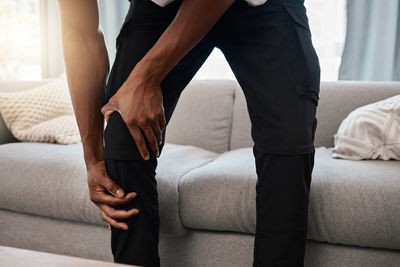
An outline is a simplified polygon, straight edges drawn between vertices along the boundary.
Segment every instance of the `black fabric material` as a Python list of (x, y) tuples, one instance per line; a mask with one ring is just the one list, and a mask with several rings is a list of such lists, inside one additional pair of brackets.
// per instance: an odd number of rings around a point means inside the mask
[(254, 151), (258, 179), (256, 185), (256, 231), (254, 243), (253, 267), (268, 267), (266, 266), (289, 267), (304, 266), (304, 258), (307, 228), (309, 195), (313, 169), (315, 152), (302, 155), (278, 155), (262, 153)]
[(112, 227), (111, 240), (111, 247), (114, 261), (119, 263), (132, 264), (151, 267), (156, 266), (160, 266), (160, 261), (158, 253), (159, 231), (159, 222), (158, 203), (157, 182), (155, 178), (155, 171), (157, 164), (156, 158), (152, 158), (148, 161), (126, 160), (118, 160), (105, 158), (105, 162), (107, 174), (126, 192), (136, 192), (137, 196), (130, 202), (122, 205), (115, 206), (116, 209), (123, 209), (128, 210), (134, 208), (138, 209), (139, 213), (127, 219), (118, 220), (124, 222), (128, 225), (128, 230), (125, 230)]
[[(237, 0), (232, 5), (214, 26), (179, 62), (168, 74), (161, 83), (167, 127), (163, 134), (163, 142), (158, 146), (161, 154), (169, 121), (182, 92), (215, 47), (221, 49), (245, 95), (251, 122), (251, 136), (254, 142), (253, 150), (256, 162), (258, 180), (257, 187), (257, 229), (254, 252), (254, 266), (302, 266), (307, 225), (307, 214), (308, 196), (315, 151), (313, 143), (317, 124), (316, 113), (319, 98), (320, 70), (318, 58), (311, 41), (311, 35), (303, 1), (287, 0), (268, 0), (265, 4), (255, 7), (242, 0)], [(104, 131), (104, 146), (103, 155), (106, 161), (108, 175), (128, 192), (135, 191), (139, 196), (136, 200), (122, 208), (138, 207), (142, 211), (128, 222), (132, 225), (128, 231), (112, 228), (112, 250), (116, 262), (158, 267), (158, 225), (157, 184), (155, 178), (157, 159), (148, 146), (151, 157), (149, 161), (143, 160), (129, 131), (118, 112), (113, 112)], [(107, 82), (104, 104), (115, 94), (136, 64), (155, 43), (173, 19), (183, 0), (176, 0), (162, 8), (150, 0), (133, 0), (117, 40), (117, 54)]]

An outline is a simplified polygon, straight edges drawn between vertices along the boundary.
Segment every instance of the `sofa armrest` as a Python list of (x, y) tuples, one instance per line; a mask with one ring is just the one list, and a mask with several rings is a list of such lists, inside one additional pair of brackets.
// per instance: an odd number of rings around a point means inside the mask
[(0, 144), (10, 143), (12, 142), (16, 142), (18, 141), (12, 134), (5, 124), (3, 119), (1, 115), (0, 116)]

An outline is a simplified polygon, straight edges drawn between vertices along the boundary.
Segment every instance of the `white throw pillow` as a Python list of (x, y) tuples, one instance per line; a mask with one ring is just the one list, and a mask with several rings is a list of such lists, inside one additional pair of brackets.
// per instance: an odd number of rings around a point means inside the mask
[(334, 139), (333, 158), (339, 158), (355, 160), (370, 159), (381, 159), (386, 160), (393, 159), (400, 160), (400, 94), (386, 99), (360, 107), (351, 112), (342, 122)]
[(71, 144), (81, 142), (78, 126), (76, 121), (67, 83), (65, 73), (57, 79), (47, 84), (30, 89), (16, 92), (0, 92), (0, 110), (6, 125), (18, 140), (28, 142), (43, 142), (65, 144)]

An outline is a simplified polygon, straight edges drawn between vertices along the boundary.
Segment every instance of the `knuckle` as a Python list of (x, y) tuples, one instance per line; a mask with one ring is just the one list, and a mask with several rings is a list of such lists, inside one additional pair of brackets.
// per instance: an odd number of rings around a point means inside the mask
[(111, 182), (108, 182), (106, 187), (107, 189), (108, 190), (114, 193), (118, 190), (118, 186)]
[(137, 124), (137, 120), (134, 118), (127, 118), (126, 120), (126, 124), (130, 126), (133, 126)]
[(163, 130), (165, 128), (166, 124), (166, 123), (164, 116), (161, 120), (161, 130)]
[(90, 194), (89, 197), (90, 200), (95, 203), (95, 201), (96, 203), (98, 199), (97, 198), (94, 194)]
[(156, 117), (159, 118), (163, 117), (164, 113), (162, 109), (158, 109), (156, 113)]
[(118, 213), (113, 209), (112, 209), (108, 212), (108, 216), (114, 219), (118, 218)]
[(88, 180), (87, 183), (89, 189), (89, 193), (90, 192), (94, 191), (95, 187), (95, 184), (93, 180)]
[(151, 114), (150, 117), (150, 118), (152, 122), (156, 121), (159, 117), (160, 116), (159, 112), (155, 112)]
[(143, 126), (147, 125), (147, 124), (149, 121), (149, 117), (143, 117), (138, 120), (138, 124), (141, 126)]

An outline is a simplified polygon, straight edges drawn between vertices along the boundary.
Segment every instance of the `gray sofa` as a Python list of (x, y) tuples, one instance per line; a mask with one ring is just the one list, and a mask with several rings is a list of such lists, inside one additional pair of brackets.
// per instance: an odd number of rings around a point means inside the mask
[[(160, 158), (156, 176), (158, 184), (161, 227), (159, 248), (162, 266), (251, 266), (255, 226), (255, 191), (256, 175), (253, 155), (251, 150), (250, 123), (243, 94), (235, 80), (193, 80), (183, 93), (167, 130), (166, 145)], [(330, 158), (334, 135), (340, 123), (348, 113), (357, 107), (389, 97), (400, 93), (400, 83), (390, 82), (323, 82), (321, 86), (317, 128), (315, 144), (317, 148), (310, 197), (308, 237), (305, 260), (305, 266), (400, 266), (400, 162), (376, 160), (354, 161)], [(0, 245), (10, 246), (111, 261), (110, 234), (106, 224), (101, 220), (98, 209), (89, 199), (81, 144), (67, 145), (19, 142), (15, 140), (0, 120)], [(4, 82), (0, 83), (1, 91), (23, 90), (44, 82)]]

